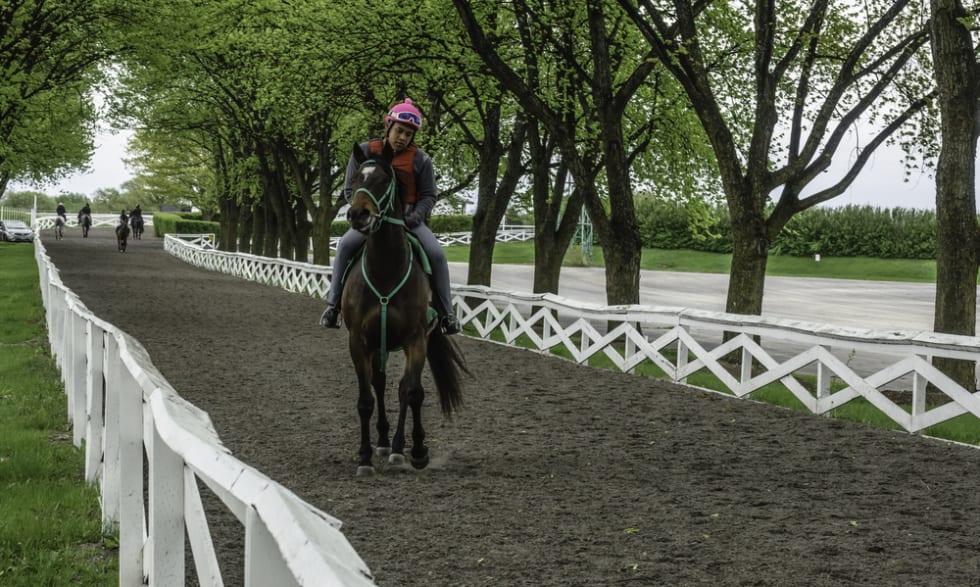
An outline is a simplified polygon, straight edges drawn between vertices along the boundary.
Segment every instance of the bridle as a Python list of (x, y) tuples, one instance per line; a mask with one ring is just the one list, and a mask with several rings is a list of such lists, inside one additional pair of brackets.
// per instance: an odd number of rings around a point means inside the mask
[(358, 230), (363, 233), (367, 233), (372, 234), (381, 228), (381, 222), (387, 222), (392, 224), (404, 226), (404, 220), (390, 217), (389, 213), (391, 212), (395, 199), (395, 190), (397, 189), (395, 172), (393, 167), (389, 163), (374, 159), (367, 159), (361, 165), (362, 169), (367, 164), (387, 165), (390, 172), (390, 181), (385, 191), (381, 196), (377, 196), (369, 189), (365, 187), (360, 187), (354, 192), (354, 196), (362, 192), (366, 194), (376, 206), (378, 212), (371, 214), (371, 221), (363, 228)]

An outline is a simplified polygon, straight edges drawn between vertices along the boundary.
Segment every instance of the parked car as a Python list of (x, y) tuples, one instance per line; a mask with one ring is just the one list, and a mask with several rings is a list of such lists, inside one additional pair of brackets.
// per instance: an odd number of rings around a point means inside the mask
[(34, 232), (25, 222), (18, 220), (6, 220), (0, 222), (0, 240), (7, 241), (12, 241), (33, 242), (34, 238)]

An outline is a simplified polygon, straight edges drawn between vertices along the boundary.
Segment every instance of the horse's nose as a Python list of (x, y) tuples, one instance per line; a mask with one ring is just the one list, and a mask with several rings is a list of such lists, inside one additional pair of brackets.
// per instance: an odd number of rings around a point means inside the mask
[(369, 209), (365, 207), (358, 207), (348, 209), (348, 218), (352, 226), (356, 228), (365, 226), (370, 221), (371, 213)]

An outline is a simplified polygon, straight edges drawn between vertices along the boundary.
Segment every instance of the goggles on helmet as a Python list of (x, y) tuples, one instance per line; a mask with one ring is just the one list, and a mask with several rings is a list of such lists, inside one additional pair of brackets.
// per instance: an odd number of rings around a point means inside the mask
[(401, 111), (399, 112), (390, 112), (389, 117), (391, 120), (407, 122), (417, 128), (421, 126), (421, 118), (417, 115), (413, 113), (405, 111)]

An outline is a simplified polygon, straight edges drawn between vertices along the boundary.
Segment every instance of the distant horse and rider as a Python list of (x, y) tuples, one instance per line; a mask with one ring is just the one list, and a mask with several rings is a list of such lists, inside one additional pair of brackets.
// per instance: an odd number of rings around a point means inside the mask
[(115, 233), (117, 241), (117, 247), (119, 252), (126, 252), (128, 238), (130, 234), (129, 219), (125, 210), (122, 210), (119, 219), (119, 223), (115, 229)]
[(61, 240), (63, 237), (63, 230), (67, 223), (65, 206), (61, 203), (58, 203), (56, 211), (56, 215), (54, 228), (54, 232), (56, 240)]
[(87, 238), (90, 229), (92, 225), (92, 215), (91, 208), (87, 202), (78, 213), (78, 222), (82, 229), (82, 235)]
[[(405, 222), (402, 192), (392, 162), (392, 151), (387, 145), (380, 157), (371, 158), (356, 144), (352, 155), (359, 165), (351, 185), (353, 194), (348, 215), (351, 227), (367, 236), (360, 258), (352, 262), (344, 284), (340, 311), (349, 333), (349, 352), (357, 375), (359, 395), (357, 402), (361, 437), (358, 476), (373, 475), (370, 423), (375, 405), (372, 388), (377, 399), (377, 454), (396, 467), (404, 467), (405, 432), (407, 413), (411, 409), (412, 431), (411, 465), (417, 469), (427, 466), (429, 459), (421, 417), (424, 394), (422, 372), (428, 362), (444, 416), (449, 417), (462, 403), (460, 371), (468, 372), (459, 349), (442, 328), (435, 312), (430, 309), (431, 290), (422, 248), (412, 243)], [(400, 349), (405, 354), (405, 368), (398, 387), (399, 411), (394, 435), (389, 444), (389, 424), (385, 409), (386, 366), (389, 353)]]
[(140, 205), (138, 203), (130, 214), (130, 224), (133, 238), (137, 240), (141, 240), (141, 236), (144, 231), (144, 222)]
[(65, 217), (58, 215), (55, 220), (54, 230), (55, 240), (62, 240), (63, 236), (63, 230), (66, 225)]

